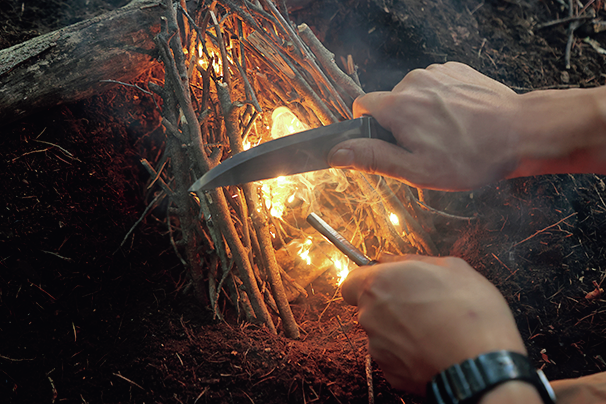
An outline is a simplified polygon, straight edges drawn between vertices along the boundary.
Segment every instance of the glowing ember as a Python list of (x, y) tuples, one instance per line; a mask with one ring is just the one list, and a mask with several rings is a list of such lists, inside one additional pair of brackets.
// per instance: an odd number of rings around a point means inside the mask
[(399, 225), (399, 219), (397, 215), (393, 213), (390, 213), (389, 217), (392, 224), (397, 225), (395, 226)]

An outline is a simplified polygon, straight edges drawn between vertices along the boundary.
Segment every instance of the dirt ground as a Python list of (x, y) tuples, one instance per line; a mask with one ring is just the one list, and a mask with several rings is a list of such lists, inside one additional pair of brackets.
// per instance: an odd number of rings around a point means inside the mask
[[(159, 119), (149, 99), (127, 89), (117, 89), (78, 103), (50, 109), (2, 127), (0, 170), (1, 198), (0, 217), (0, 401), (10, 403), (312, 403), (367, 403), (368, 395), (365, 372), (366, 338), (356, 321), (356, 310), (343, 303), (328, 274), (308, 287), (309, 299), (296, 301), (292, 308), (303, 333), (300, 341), (288, 340), (252, 325), (213, 321), (211, 313), (183, 292), (184, 272), (170, 245), (159, 214), (148, 218), (119, 249), (121, 241), (145, 207), (147, 175), (139, 164), (140, 157), (156, 158), (162, 145), (155, 131)], [(470, 193), (430, 193), (431, 205), (452, 214), (476, 216), (476, 220), (464, 221), (437, 217), (435, 240), (442, 254), (462, 257), (497, 285), (508, 300), (533, 361), (550, 379), (580, 376), (606, 370), (606, 301), (584, 298), (606, 275), (603, 228), (606, 223), (606, 182), (596, 175), (563, 175), (505, 181)], [(536, 89), (587, 87), (605, 84), (604, 57), (577, 36), (573, 42), (570, 70), (565, 70), (566, 23), (540, 29), (536, 25), (568, 16), (557, 0), (463, 0), (450, 2), (329, 0), (320, 2), (292, 2), (291, 17), (297, 22), (307, 22), (338, 58), (353, 55), (366, 91), (390, 89), (411, 69), (449, 60), (463, 61), (520, 92)], [(122, 0), (59, 0), (32, 2), (6, 0), (0, 3), (0, 49), (125, 4)], [(375, 403), (423, 403), (422, 399), (391, 390), (375, 364), (373, 371)], [(604, 17), (602, 0), (589, 6)], [(606, 37), (599, 33), (592, 38), (606, 47)]]

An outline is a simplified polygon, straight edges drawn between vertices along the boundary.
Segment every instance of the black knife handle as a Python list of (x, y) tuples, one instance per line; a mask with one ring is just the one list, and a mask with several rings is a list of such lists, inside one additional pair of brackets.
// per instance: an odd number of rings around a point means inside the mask
[(370, 138), (382, 140), (388, 142), (392, 144), (397, 145), (398, 143), (392, 132), (389, 131), (381, 126), (374, 117), (370, 116), (364, 116), (364, 118), (367, 118), (369, 123), (369, 128)]

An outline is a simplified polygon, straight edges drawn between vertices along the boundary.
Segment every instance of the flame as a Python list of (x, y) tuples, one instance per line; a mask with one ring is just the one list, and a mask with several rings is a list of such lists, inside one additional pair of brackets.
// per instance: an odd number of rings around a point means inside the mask
[(311, 259), (309, 256), (310, 251), (311, 251), (312, 244), (312, 240), (313, 239), (309, 238), (300, 246), (298, 254), (301, 259), (307, 263), (307, 265), (311, 265)]
[(342, 257), (337, 257), (333, 258), (334, 266), (337, 272), (337, 285), (340, 286), (349, 274), (349, 270), (348, 259), (345, 257), (340, 256)]
[(281, 218), (285, 210), (287, 201), (294, 198), (294, 194), (296, 191), (296, 182), (291, 178), (280, 176), (275, 179), (263, 181), (261, 189), (265, 200), (266, 206), (272, 216), (277, 218)]
[(389, 216), (389, 218), (392, 223), (393, 224), (397, 226), (398, 224), (399, 226), (399, 219), (397, 215), (393, 213), (390, 213)]
[(199, 59), (198, 62), (201, 67), (206, 70), (209, 66), (212, 61), (212, 66), (215, 73), (218, 76), (222, 75), (222, 61), (220, 56), (220, 52), (215, 51), (212, 47), (207, 48), (208, 52), (209, 58), (205, 57), (202, 44), (198, 42), (198, 55)]
[(309, 128), (297, 118), (290, 109), (284, 106), (280, 106), (273, 111), (272, 116), (272, 120), (271, 135), (273, 139), (300, 132), (308, 129)]
[[(277, 218), (281, 218), (286, 208), (286, 205), (294, 201), (300, 177), (296, 176), (291, 176), (287, 177), (281, 176), (275, 179), (266, 180), (262, 181), (261, 189), (268, 209), (271, 215)], [(307, 129), (307, 127), (286, 107), (282, 106), (275, 109), (272, 114), (272, 118), (271, 137), (275, 139), (284, 136)]]
[[(281, 219), (288, 206), (292, 206), (298, 196), (305, 195), (305, 191), (313, 187), (312, 183), (326, 179), (327, 174), (333, 179), (341, 179), (336, 171), (331, 169), (330, 173), (324, 172), (301, 174), (286, 177), (282, 176), (273, 179), (260, 181), (261, 189), (267, 209), (272, 216)], [(289, 108), (282, 106), (275, 109), (272, 114), (272, 125), (270, 129), (271, 137), (274, 139), (305, 130), (309, 128), (299, 120)], [(336, 271), (337, 284), (341, 285), (349, 273), (349, 259), (335, 249), (335, 253), (328, 257), (333, 263)], [(314, 244), (313, 237), (309, 236), (299, 247), (298, 256), (307, 265), (312, 265), (312, 248)]]

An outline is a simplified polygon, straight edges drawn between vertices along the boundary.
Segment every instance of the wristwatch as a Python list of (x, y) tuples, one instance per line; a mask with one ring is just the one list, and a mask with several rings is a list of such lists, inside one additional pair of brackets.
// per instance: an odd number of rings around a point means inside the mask
[(435, 376), (427, 385), (427, 404), (476, 404), (482, 396), (499, 385), (509, 381), (516, 380), (530, 383), (536, 388), (545, 404), (554, 404), (556, 400), (555, 394), (547, 379), (541, 370), (534, 370), (527, 357), (518, 353), (503, 350), (484, 354), (477, 357), (452, 366)]

